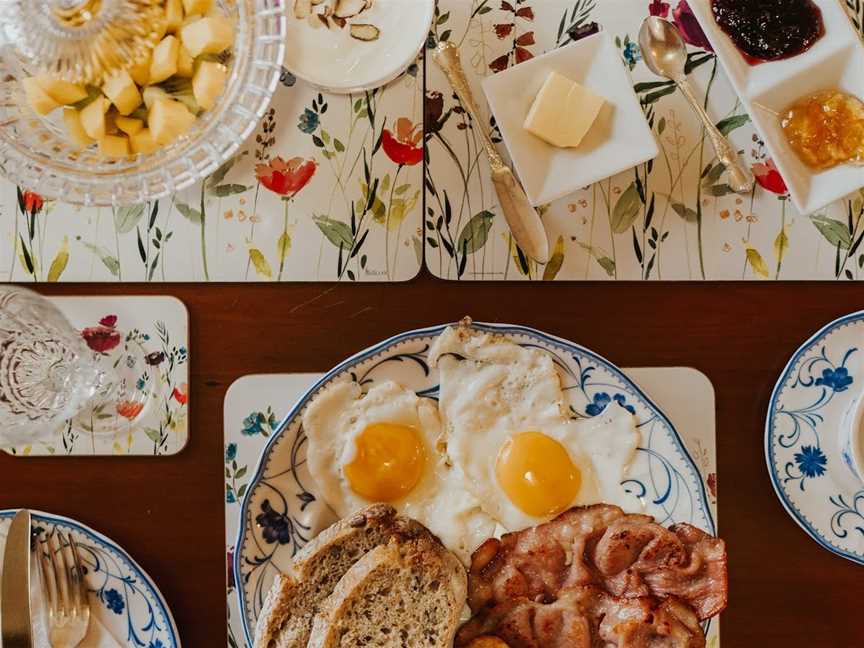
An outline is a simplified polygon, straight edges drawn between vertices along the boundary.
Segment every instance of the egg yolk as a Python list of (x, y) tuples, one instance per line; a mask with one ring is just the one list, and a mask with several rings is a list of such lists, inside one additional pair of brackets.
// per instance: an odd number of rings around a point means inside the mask
[(400, 499), (409, 493), (421, 479), (426, 461), (425, 447), (420, 433), (413, 427), (388, 423), (375, 423), (365, 428), (355, 439), (356, 455), (352, 461), (345, 466), (344, 473), (353, 491), (365, 499), (375, 502), (392, 502)]
[(496, 461), (496, 474), (499, 484), (511, 502), (523, 512), (534, 517), (544, 517), (557, 515), (571, 506), (581, 486), (581, 474), (564, 446), (553, 438), (539, 432), (525, 432), (514, 435), (502, 446)]

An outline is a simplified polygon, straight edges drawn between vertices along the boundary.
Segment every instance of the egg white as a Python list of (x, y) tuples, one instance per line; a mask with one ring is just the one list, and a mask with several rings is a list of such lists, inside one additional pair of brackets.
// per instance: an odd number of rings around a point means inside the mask
[(500, 336), (494, 336), (464, 327), (445, 329), (430, 349), (430, 363), (438, 367), (440, 382), (440, 411), (444, 422), (448, 454), (465, 475), (467, 488), (477, 497), (483, 510), (513, 532), (548, 520), (527, 514), (510, 500), (499, 484), (496, 473), (496, 463), (500, 450), (513, 435), (525, 432), (540, 432), (556, 440), (566, 448), (572, 461), (582, 474), (582, 486), (571, 505), (586, 505), (603, 502), (616, 504), (628, 511), (642, 511), (642, 503), (621, 486), (638, 445), (640, 436), (633, 416), (615, 403), (595, 418), (578, 420), (572, 418), (564, 396), (558, 371), (551, 356), (541, 349), (520, 346)]
[(390, 503), (402, 514), (421, 522), (437, 536), (445, 546), (467, 563), (472, 551), (495, 531), (495, 521), (482, 511), (476, 498), (464, 488), (465, 481), (459, 468), (449, 465), (444, 451), (445, 442), (437, 406), (434, 400), (419, 397), (413, 392), (391, 381), (375, 384), (365, 396), (357, 383), (345, 381), (331, 385), (314, 398), (303, 414), (303, 428), (308, 438), (307, 459), (311, 475), (318, 487), (317, 491), (339, 517), (345, 517), (373, 503), (353, 491), (344, 473), (345, 466), (351, 463), (356, 454), (356, 439), (366, 428), (375, 423), (388, 423), (413, 427), (420, 432), (426, 450), (426, 462), (422, 476), (413, 490), (400, 500)]

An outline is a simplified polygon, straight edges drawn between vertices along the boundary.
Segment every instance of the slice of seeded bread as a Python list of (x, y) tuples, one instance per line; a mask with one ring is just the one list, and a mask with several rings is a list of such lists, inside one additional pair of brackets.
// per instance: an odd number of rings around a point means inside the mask
[(465, 570), (457, 558), (432, 537), (421, 537), (410, 541), (393, 540), (370, 551), (344, 575), (315, 618), (307, 648), (451, 648), (461, 612), (466, 600), (467, 582)]
[(417, 522), (398, 515), (393, 507), (386, 505), (372, 505), (366, 509), (344, 519), (325, 530), (294, 557), (290, 571), (278, 577), (267, 597), (257, 623), (254, 647), (259, 648), (306, 648), (313, 620), (320, 606), (346, 572), (369, 551), (394, 537), (406, 540), (429, 535), (428, 530)]

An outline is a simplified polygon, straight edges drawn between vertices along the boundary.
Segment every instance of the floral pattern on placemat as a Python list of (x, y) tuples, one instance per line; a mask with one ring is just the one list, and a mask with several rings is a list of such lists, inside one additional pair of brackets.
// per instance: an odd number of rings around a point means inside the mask
[(82, 208), (44, 200), (36, 188), (15, 187), (0, 180), (0, 211), (4, 216), (0, 237), (0, 275), (6, 281), (402, 281), (414, 278), (422, 265), (422, 99), (423, 65), (418, 61), (401, 78), (382, 89), (343, 97), (324, 95), (286, 73), (272, 105), (256, 131), (239, 153), (194, 187), (162, 200), (119, 208)]
[[(553, 247), (549, 264), (536, 265), (513, 243), (499, 210), (476, 129), (488, 127), (497, 143), (501, 137), (487, 110), (484, 124), (473, 124), (433, 64), (427, 69), (427, 201), (424, 232), (427, 265), (435, 276), (453, 280), (528, 279), (678, 280), (699, 279), (857, 279), (864, 276), (864, 193), (808, 217), (797, 214), (787, 195), (786, 186), (737, 99), (686, 0), (441, 0), (429, 46), (446, 39), (458, 42), (477, 97), (483, 97), (479, 79), (571, 42), (570, 29), (588, 32), (587, 25), (596, 21), (613, 36), (662, 151), (657, 159), (540, 208)], [(698, 120), (671, 82), (657, 78), (644, 65), (637, 40), (640, 24), (650, 14), (676, 22), (689, 46), (688, 68), (711, 116), (741, 151), (759, 183), (750, 195), (738, 196), (725, 184), (725, 168), (718, 162)], [(858, 30), (864, 7), (859, 0), (846, 0)]]
[[(187, 312), (181, 301), (166, 297), (67, 297), (51, 299), (80, 331), (85, 342), (92, 351), (104, 355), (111, 365), (122, 368), (121, 387), (117, 397), (92, 409), (83, 416), (66, 422), (50, 441), (10, 449), (5, 452), (19, 456), (68, 455), (173, 455), (186, 445), (188, 437), (188, 365), (189, 357)], [(107, 434), (94, 430), (95, 420), (101, 426), (112, 424), (118, 431)]]

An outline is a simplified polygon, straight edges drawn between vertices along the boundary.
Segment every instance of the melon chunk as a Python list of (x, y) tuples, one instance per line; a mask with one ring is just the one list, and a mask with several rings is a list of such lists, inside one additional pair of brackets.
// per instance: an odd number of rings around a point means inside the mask
[(194, 73), (194, 59), (188, 51), (185, 46), (181, 45), (178, 56), (177, 69), (176, 76), (187, 78), (193, 77)]
[(47, 115), (61, 105), (56, 101), (47, 93), (42, 88), (35, 78), (31, 77), (26, 77), (21, 82), (23, 87), (29, 104), (38, 115)]
[(154, 139), (150, 130), (145, 128), (138, 132), (130, 135), (130, 143), (132, 152), (138, 154), (148, 154), (157, 150), (159, 145)]
[(202, 15), (208, 12), (211, 8), (213, 4), (213, 0), (183, 0), (183, 5), (186, 15), (198, 14)]
[(172, 36), (166, 36), (156, 47), (153, 51), (151, 64), (149, 74), (149, 84), (159, 83), (176, 74), (180, 43), (176, 37)]
[(51, 98), (59, 104), (64, 105), (70, 105), (79, 102), (88, 96), (87, 91), (83, 85), (71, 83), (63, 80), (57, 79), (45, 75), (41, 75), (36, 78), (38, 84)]
[(124, 135), (107, 135), (99, 140), (100, 153), (105, 156), (115, 158), (127, 157), (129, 154), (129, 139)]
[(121, 115), (127, 115), (133, 112), (142, 102), (142, 98), (138, 88), (128, 71), (122, 70), (112, 75), (103, 85), (102, 90), (106, 97), (108, 97)]
[(228, 76), (228, 69), (223, 65), (214, 61), (202, 61), (199, 65), (192, 82), (194, 96), (200, 107), (206, 110), (212, 109), (225, 87)]
[(80, 112), (74, 108), (66, 107), (63, 112), (63, 119), (70, 138), (75, 144), (83, 148), (93, 144), (95, 140), (89, 137), (83, 127), (81, 120)]
[(176, 33), (182, 25), (184, 18), (184, 13), (182, 0), (167, 0), (166, 5), (166, 15), (165, 19), (166, 29), (168, 33)]
[(170, 99), (170, 95), (162, 88), (158, 86), (149, 86), (143, 89), (143, 98), (145, 105), (148, 110), (151, 109), (156, 100), (161, 99)]
[(196, 121), (195, 115), (182, 103), (169, 99), (157, 99), (150, 110), (148, 117), (149, 129), (156, 143), (162, 145), (170, 143), (187, 132)]
[(104, 138), (107, 132), (106, 115), (110, 103), (105, 97), (98, 97), (87, 106), (80, 112), (80, 118), (83, 129), (89, 137), (95, 140), (100, 140)]
[(143, 120), (122, 115), (115, 118), (115, 123), (118, 129), (128, 135), (133, 135), (141, 131), (144, 126)]
[(136, 84), (143, 87), (149, 83), (151, 62), (152, 62), (152, 50), (146, 56), (137, 63), (133, 64), (128, 70), (129, 74)]
[(234, 41), (234, 27), (232, 21), (223, 16), (209, 16), (190, 23), (183, 27), (181, 31), (181, 40), (193, 58), (203, 54), (219, 54), (232, 46)]

